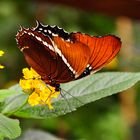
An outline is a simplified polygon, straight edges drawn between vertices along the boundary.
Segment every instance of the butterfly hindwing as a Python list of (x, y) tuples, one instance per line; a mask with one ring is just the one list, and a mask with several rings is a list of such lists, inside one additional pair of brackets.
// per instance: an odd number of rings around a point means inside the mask
[[(74, 79), (74, 75), (72, 75), (70, 70), (67, 67), (62, 59), (56, 52), (52, 43), (52, 40), (48, 37), (46, 35), (44, 40), (43, 37), (39, 37), (41, 36), (40, 33), (34, 31), (28, 30), (24, 30), (23, 28), (23, 31), (18, 34), (17, 37), (19, 45), (20, 50), (22, 51), (28, 64), (40, 75), (45, 82), (50, 84), (52, 81), (50, 80), (56, 80), (56, 82), (61, 83), (73, 80)], [(63, 70), (63, 74), (62, 72)]]

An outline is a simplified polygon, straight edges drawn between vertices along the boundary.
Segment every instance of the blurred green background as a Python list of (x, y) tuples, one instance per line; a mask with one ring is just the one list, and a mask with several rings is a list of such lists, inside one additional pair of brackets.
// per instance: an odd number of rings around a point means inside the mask
[[(112, 64), (109, 65), (101, 71), (129, 71), (133, 72), (140, 71), (140, 56), (139, 58), (140, 50), (140, 21), (134, 19), (130, 17), (115, 16), (111, 16), (105, 15), (101, 12), (88, 11), (64, 5), (58, 5), (46, 2), (32, 1), (14, 0), (16, 1), (8, 0), (6, 1), (2, 0), (0, 2), (0, 50), (5, 51), (5, 55), (0, 58), (0, 64), (6, 65), (4, 69), (0, 71), (0, 88), (6, 88), (18, 82), (22, 75), (21, 69), (27, 66), (22, 53), (18, 49), (15, 39), (16, 34), (19, 29), (19, 25), (26, 27), (32, 27), (36, 26), (36, 18), (44, 24), (57, 25), (61, 27), (70, 32), (77, 31), (83, 32), (92, 35), (98, 35), (113, 34), (117, 35), (121, 37), (123, 43), (123, 47), (119, 55)], [(34, 129), (41, 130), (45, 132), (48, 132), (58, 137), (63, 138), (69, 140), (140, 140), (140, 122), (139, 118), (140, 98), (139, 92), (140, 90), (140, 86), (138, 83), (135, 88), (129, 90), (124, 93), (105, 98), (80, 108), (76, 111), (61, 117), (53, 118), (45, 120), (25, 119), (21, 119), (22, 131), (23, 129), (22, 136), (27, 130)]]

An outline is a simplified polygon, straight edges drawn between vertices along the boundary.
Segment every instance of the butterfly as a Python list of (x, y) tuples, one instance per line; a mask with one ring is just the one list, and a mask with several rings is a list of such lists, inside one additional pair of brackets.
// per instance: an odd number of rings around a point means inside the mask
[(26, 29), (22, 27), (19, 31), (16, 36), (17, 43), (20, 50), (24, 55), (27, 62), (41, 77), (45, 83), (55, 87), (59, 91), (60, 84), (68, 82), (79, 79), (88, 75), (94, 73), (99, 70), (111, 61), (118, 53), (121, 47), (121, 39), (113, 35), (108, 35), (97, 37), (99, 36), (92, 36), (78, 32), (69, 33), (62, 29), (57, 26), (44, 25), (37, 20), (37, 27), (30, 29), (31, 28)]

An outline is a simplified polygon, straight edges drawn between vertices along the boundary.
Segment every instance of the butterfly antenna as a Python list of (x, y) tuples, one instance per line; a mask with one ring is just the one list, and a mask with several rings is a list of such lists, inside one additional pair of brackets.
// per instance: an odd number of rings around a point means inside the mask
[(69, 95), (76, 100), (82, 104), (80, 105), (84, 105), (84, 103), (80, 100), (71, 94), (67, 91), (63, 89), (60, 90), (63, 90), (65, 92)]
[(46, 84), (46, 87), (52, 92), (51, 88)]
[[(68, 107), (70, 110), (70, 112), (72, 112), (72, 108), (68, 100), (62, 92), (62, 89), (60, 89), (60, 94), (63, 99), (67, 102)], [(65, 108), (65, 110), (66, 110), (66, 109)]]

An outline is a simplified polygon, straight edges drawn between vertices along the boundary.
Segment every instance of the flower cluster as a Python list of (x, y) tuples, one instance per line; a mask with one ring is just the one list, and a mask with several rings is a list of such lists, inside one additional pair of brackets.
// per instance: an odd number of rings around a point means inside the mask
[(55, 91), (55, 88), (45, 84), (44, 81), (41, 80), (41, 76), (37, 73), (31, 68), (30, 69), (26, 68), (25, 67), (22, 71), (24, 76), (22, 77), (25, 79), (20, 79), (20, 82), (19, 83), (23, 90), (25, 92), (29, 94), (30, 94), (28, 99), (28, 103), (32, 106), (39, 105), (48, 105), (49, 109), (53, 109), (52, 102), (52, 98), (57, 98), (60, 93), (60, 92)]
[[(0, 50), (0, 56), (3, 56), (4, 52)], [(0, 69), (3, 69), (4, 67), (4, 66), (0, 64)]]

